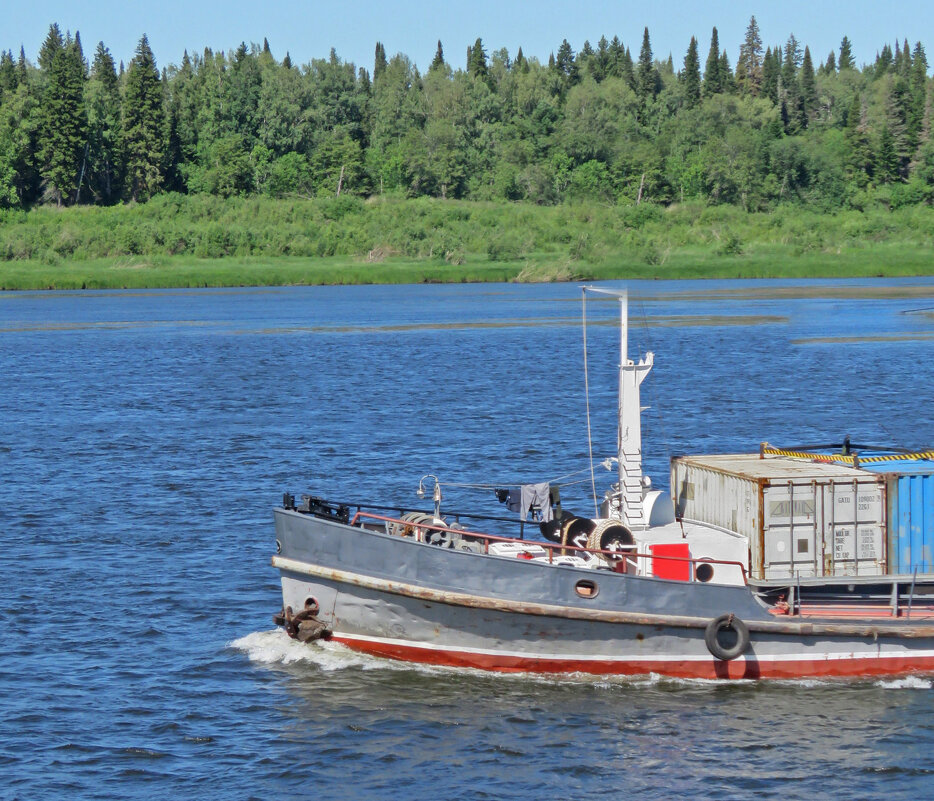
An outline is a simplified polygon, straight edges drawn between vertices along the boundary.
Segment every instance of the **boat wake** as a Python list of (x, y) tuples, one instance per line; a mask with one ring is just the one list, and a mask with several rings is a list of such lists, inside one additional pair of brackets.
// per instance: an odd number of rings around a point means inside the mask
[(330, 671), (352, 668), (363, 669), (379, 669), (387, 666), (387, 661), (357, 653), (339, 644), (319, 640), (313, 643), (304, 644), (289, 637), (283, 629), (278, 629), (254, 632), (228, 643), (230, 647), (245, 653), (252, 663), (269, 665), (291, 665), (303, 663), (316, 666), (319, 670)]
[(929, 677), (912, 676), (888, 680), (877, 681), (876, 686), (886, 689), (920, 689), (924, 690), (934, 688), (934, 679)]

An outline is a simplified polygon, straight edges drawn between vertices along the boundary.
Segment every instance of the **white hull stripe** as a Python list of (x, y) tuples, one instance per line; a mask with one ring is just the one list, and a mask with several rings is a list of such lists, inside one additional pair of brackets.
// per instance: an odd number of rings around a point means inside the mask
[[(547, 653), (469, 647), (456, 645), (443, 645), (357, 634), (346, 634), (335, 631), (332, 636), (338, 641), (368, 643), (411, 649), (495, 657), (507, 659), (538, 660), (553, 662), (711, 662), (710, 654), (700, 654), (618, 655), (614, 656), (589, 654)], [(761, 663), (798, 662), (802, 661), (869, 660), (899, 658), (922, 659), (934, 659), (934, 650), (882, 651), (876, 648), (871, 651), (856, 651), (833, 653), (803, 653), (742, 656), (732, 661), (739, 663), (750, 661)]]

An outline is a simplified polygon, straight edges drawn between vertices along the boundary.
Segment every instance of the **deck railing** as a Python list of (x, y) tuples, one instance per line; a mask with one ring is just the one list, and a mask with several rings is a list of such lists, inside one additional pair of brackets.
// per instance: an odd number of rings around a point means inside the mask
[(549, 563), (554, 563), (555, 551), (560, 551), (559, 557), (569, 551), (618, 559), (635, 567), (639, 563), (635, 560), (644, 559), (671, 562), (690, 563), (691, 580), (696, 581), (695, 577), (697, 565), (719, 565), (737, 567), (741, 572), (744, 584), (747, 584), (747, 573), (745, 565), (738, 561), (637, 553), (637, 545), (623, 546), (616, 550), (588, 548), (570, 544), (564, 544), (505, 537), (432, 523), (417, 522), (375, 513), (358, 510), (350, 522), (351, 526), (364, 527), (364, 520), (380, 521), (385, 525), (390, 524), (410, 529), (418, 541), (424, 542), (423, 531), (435, 531), (448, 533), (467, 539), (482, 542), (484, 554), (489, 554), (490, 543), (514, 543), (528, 547), (533, 545), (547, 550)]

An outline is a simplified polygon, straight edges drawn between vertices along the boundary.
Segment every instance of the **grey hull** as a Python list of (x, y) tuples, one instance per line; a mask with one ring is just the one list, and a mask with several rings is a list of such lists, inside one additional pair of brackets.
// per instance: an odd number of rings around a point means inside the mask
[[(744, 678), (892, 674), (934, 671), (934, 627), (864, 622), (840, 623), (805, 622), (772, 616), (747, 587), (671, 581), (598, 570), (553, 565), (441, 548), (284, 509), (275, 509), (277, 553), (272, 562), (282, 573), (283, 605), (299, 611), (312, 598), (320, 607), (318, 618), (330, 628), (334, 639), (365, 652), (414, 661), (501, 670), (642, 674), (651, 672), (685, 677)], [(740, 657), (730, 660), (714, 659), (705, 641), (705, 628), (711, 620), (729, 612), (744, 621), (750, 630), (750, 645)], [(583, 599), (574, 588), (582, 580), (595, 584), (595, 593)]]

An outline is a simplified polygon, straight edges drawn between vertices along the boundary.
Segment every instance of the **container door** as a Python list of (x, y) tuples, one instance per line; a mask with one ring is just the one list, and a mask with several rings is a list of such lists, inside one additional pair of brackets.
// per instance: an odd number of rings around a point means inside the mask
[(905, 574), (934, 572), (934, 475), (900, 475), (891, 479), (888, 483), (890, 511), (890, 527), (894, 551), (891, 555), (891, 566), (894, 571)]
[(832, 555), (832, 576), (861, 576), (882, 575), (885, 571), (884, 534), (884, 495), (881, 485), (875, 481), (836, 481), (823, 487), (825, 515), (823, 536), (825, 552)]
[(815, 482), (799, 483), (788, 482), (769, 486), (764, 489), (765, 578), (770, 579), (813, 576), (821, 574), (821, 545), (819, 517), (819, 498), (818, 486)]

